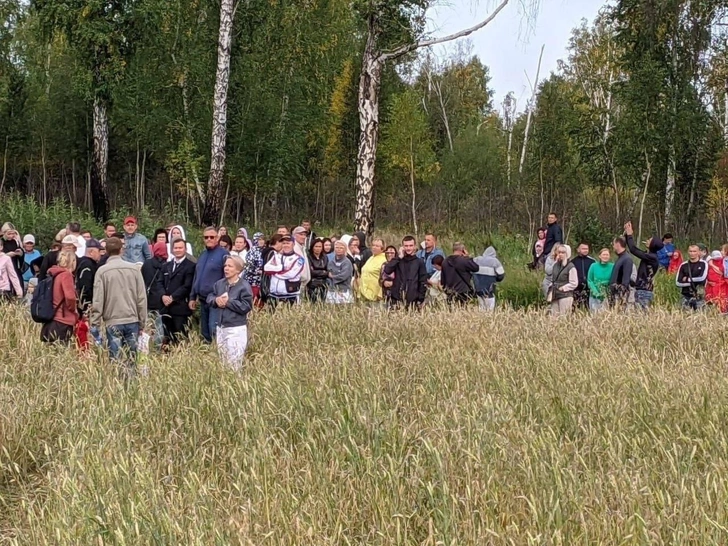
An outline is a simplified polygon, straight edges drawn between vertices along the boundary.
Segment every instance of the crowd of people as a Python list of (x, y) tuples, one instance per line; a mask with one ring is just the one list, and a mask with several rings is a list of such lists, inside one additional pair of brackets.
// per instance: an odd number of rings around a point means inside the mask
[(375, 237), (367, 247), (365, 233), (318, 238), (306, 220), (292, 230), (282, 225), (268, 239), (259, 231), (250, 236), (244, 227), (231, 234), (225, 227), (204, 229), (202, 238), (203, 248), (197, 255), (180, 224), (157, 229), (150, 240), (139, 232), (137, 220), (132, 216), (125, 218), (120, 232), (112, 222), (105, 225), (103, 238), (97, 239), (73, 221), (57, 234), (47, 254), (41, 254), (31, 233), (22, 237), (9, 221), (2, 226), (0, 253), (0, 299), (21, 300), (29, 307), (32, 318), (41, 324), (41, 341), (49, 343), (76, 343), (85, 351), (94, 343), (107, 346), (112, 359), (119, 362), (126, 375), (133, 375), (141, 338), (145, 336), (153, 350), (167, 351), (187, 337), (192, 317), (198, 310), (201, 336), (206, 343), (216, 342), (223, 362), (237, 371), (241, 367), (247, 345), (247, 319), (252, 310), (297, 304), (304, 300), (323, 305), (346, 305), (356, 303), (391, 308), (418, 309), (428, 304), (464, 305), (475, 299), (483, 310), (495, 308), (496, 284), (504, 279), (504, 270), (492, 246), (473, 259), (463, 243), (455, 243), (449, 257), (438, 247), (436, 235), (428, 233), (421, 244), (409, 235), (396, 248)]
[[(672, 234), (667, 233), (662, 238), (655, 235), (643, 242), (643, 249), (635, 242), (632, 222), (625, 223), (624, 234), (613, 239), (611, 249), (602, 247), (595, 260), (590, 254), (591, 248), (588, 242), (580, 242), (572, 259), (571, 247), (563, 243), (563, 232), (554, 213), (548, 216), (547, 225), (538, 230), (538, 237), (532, 249), (531, 269), (543, 269), (545, 275), (542, 284), (543, 295), (550, 306), (552, 316), (560, 316), (578, 308), (588, 309), (594, 313), (609, 308), (621, 311), (633, 309), (647, 310), (654, 300), (655, 278), (661, 270), (675, 276), (675, 284), (680, 290), (683, 309), (697, 311), (707, 304), (715, 306), (722, 314), (728, 312), (728, 244), (710, 253), (704, 244), (693, 244), (688, 247), (688, 259), (684, 260), (681, 252), (675, 247)], [(612, 261), (612, 251), (617, 259)]]
[[(368, 247), (365, 234), (318, 237), (307, 220), (293, 229), (281, 225), (268, 239), (259, 231), (250, 236), (245, 228), (229, 233), (226, 227), (204, 229), (202, 250), (197, 255), (182, 226), (175, 223), (156, 230), (150, 240), (139, 232), (136, 217), (124, 218), (121, 232), (114, 223), (105, 224), (103, 237), (98, 240), (74, 221), (59, 232), (45, 256), (40, 253), (33, 234), (20, 235), (10, 221), (3, 224), (0, 240), (0, 299), (24, 301), (41, 327), (41, 340), (50, 343), (78, 343), (82, 350), (104, 341), (111, 356), (131, 375), (142, 334), (154, 350), (165, 351), (187, 338), (192, 316), (199, 310), (200, 334), (206, 343), (216, 341), (222, 360), (235, 370), (241, 368), (247, 344), (247, 316), (254, 310), (297, 304), (303, 300), (322, 305), (349, 305), (356, 302), (393, 309), (419, 309), (426, 305), (466, 306), (475, 301), (481, 310), (495, 309), (497, 285), (506, 274), (493, 246), (473, 258), (464, 244), (456, 241), (449, 256), (438, 246), (437, 236), (428, 232), (420, 244), (413, 236), (404, 237), (398, 246), (387, 245), (381, 238), (374, 238)], [(542, 288), (552, 316), (560, 316), (582, 307), (596, 313), (603, 309), (648, 308), (653, 300), (654, 280), (660, 268), (674, 274), (686, 309), (698, 310), (709, 302), (728, 312), (728, 246), (709, 255), (703, 245), (690, 245), (685, 262), (668, 234), (646, 240), (642, 249), (636, 244), (631, 223), (626, 223), (624, 235), (614, 239), (612, 249), (602, 248), (594, 260), (588, 243), (580, 243), (573, 258), (555, 214), (550, 214), (532, 249), (533, 260), (529, 267), (545, 272)]]

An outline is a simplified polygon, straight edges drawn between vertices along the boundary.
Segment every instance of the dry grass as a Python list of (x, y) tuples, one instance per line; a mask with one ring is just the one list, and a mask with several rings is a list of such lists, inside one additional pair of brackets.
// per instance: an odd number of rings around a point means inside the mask
[(12, 544), (270, 544), (290, 545), (363, 544), (726, 544), (728, 540), (728, 391), (724, 323), (721, 318), (656, 312), (647, 319), (612, 316), (570, 318), (555, 323), (539, 313), (504, 311), (488, 316), (475, 312), (384, 315), (362, 308), (318, 311), (305, 308), (254, 317), (247, 369), (241, 376), (221, 369), (212, 350), (198, 345), (150, 362), (151, 374), (126, 391), (105, 359), (79, 360), (72, 351), (50, 351), (36, 341), (36, 333), (16, 310), (2, 309), (0, 374), (0, 541)]

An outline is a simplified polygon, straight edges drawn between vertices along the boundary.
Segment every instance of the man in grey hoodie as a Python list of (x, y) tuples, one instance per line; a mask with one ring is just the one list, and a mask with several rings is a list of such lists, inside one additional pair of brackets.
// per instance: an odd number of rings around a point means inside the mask
[(479, 304), (479, 308), (486, 311), (495, 309), (496, 300), (496, 283), (503, 281), (505, 274), (503, 266), (497, 257), (496, 251), (493, 246), (489, 246), (484, 252), (483, 255), (474, 259), (475, 263), (479, 266), (478, 272), (474, 274), (474, 283)]

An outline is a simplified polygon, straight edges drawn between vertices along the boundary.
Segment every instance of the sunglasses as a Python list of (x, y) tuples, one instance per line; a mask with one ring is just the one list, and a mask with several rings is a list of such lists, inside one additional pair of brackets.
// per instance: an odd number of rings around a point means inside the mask
[(207, 240), (211, 240), (216, 238), (216, 236), (204, 236), (204, 239)]

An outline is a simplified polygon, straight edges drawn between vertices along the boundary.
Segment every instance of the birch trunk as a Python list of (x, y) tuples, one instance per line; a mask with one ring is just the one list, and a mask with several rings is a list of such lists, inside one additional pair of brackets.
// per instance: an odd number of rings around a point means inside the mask
[(644, 186), (641, 200), (639, 217), (638, 230), (638, 236), (637, 240), (640, 241), (642, 240), (642, 225), (643, 221), (644, 207), (650, 179), (651, 177), (651, 164), (646, 150), (644, 156), (645, 154), (646, 169), (644, 175)]
[(211, 163), (202, 221), (210, 226), (219, 219), (221, 212), (222, 189), (226, 155), (227, 94), (229, 83), (232, 33), (234, 9), (233, 0), (221, 0), (217, 67), (213, 103), (212, 141), (211, 148)]
[(669, 147), (668, 157), (667, 174), (665, 200), (665, 207), (664, 226), (666, 230), (672, 218), (674, 204), (675, 192), (676, 164), (675, 159), (675, 149), (673, 144), (671, 143)]
[(96, 96), (93, 107), (93, 158), (90, 176), (90, 192), (94, 216), (99, 221), (104, 221), (108, 219), (109, 210), (107, 173), (108, 165), (108, 137), (109, 131), (106, 101)]
[(448, 140), (450, 151), (452, 153), (454, 152), (453, 141), (449, 123), (449, 119), (446, 110), (442, 94), (441, 83), (440, 81), (436, 81), (434, 86), (437, 94), (440, 106)]
[(360, 124), (359, 148), (357, 160), (355, 225), (357, 230), (371, 233), (372, 229), (375, 167), (378, 141), (379, 119), (379, 94), (381, 86), (381, 74), (384, 63), (389, 60), (394, 60), (418, 49), (452, 41), (469, 35), (485, 27), (506, 7), (510, 0), (502, 0), (489, 16), (470, 27), (443, 37), (423, 40), (407, 44), (388, 52), (379, 51), (377, 40), (379, 30), (376, 14), (371, 14), (368, 19), (367, 39), (364, 49), (358, 96), (358, 109)]
[(381, 86), (381, 75), (383, 63), (377, 51), (375, 22), (370, 19), (368, 34), (363, 56), (358, 95), (358, 108), (360, 127), (360, 135), (357, 164), (356, 183), (356, 200), (355, 223), (357, 231), (363, 231), (368, 234), (373, 231), (372, 216), (375, 169), (379, 128), (379, 94)]
[(530, 129), (533, 109), (534, 109), (540, 73), (542, 58), (545, 46), (542, 46), (537, 67), (536, 76), (532, 88), (532, 96), (529, 103), (528, 112), (524, 136), (524, 140), (521, 157), (519, 165), (519, 175), (522, 174), (526, 155)]

